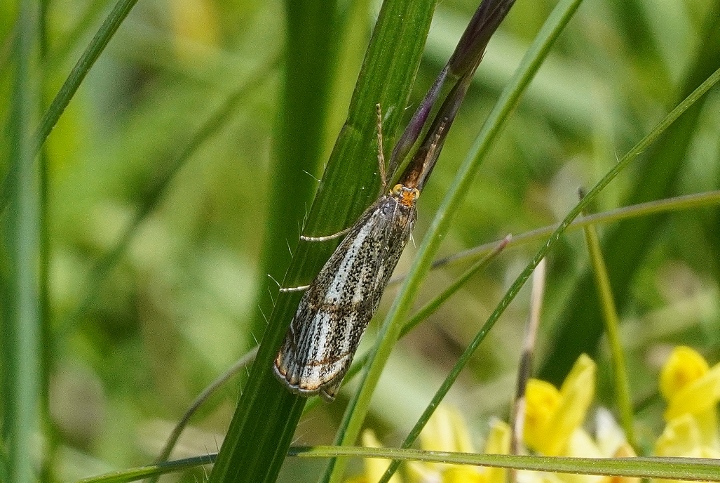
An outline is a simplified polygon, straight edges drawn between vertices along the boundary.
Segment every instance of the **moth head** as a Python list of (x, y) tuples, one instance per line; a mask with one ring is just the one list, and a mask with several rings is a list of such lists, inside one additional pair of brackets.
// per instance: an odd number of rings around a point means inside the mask
[(396, 198), (401, 205), (408, 207), (414, 206), (415, 203), (421, 192), (416, 188), (411, 188), (401, 184), (396, 184), (391, 191), (392, 196)]

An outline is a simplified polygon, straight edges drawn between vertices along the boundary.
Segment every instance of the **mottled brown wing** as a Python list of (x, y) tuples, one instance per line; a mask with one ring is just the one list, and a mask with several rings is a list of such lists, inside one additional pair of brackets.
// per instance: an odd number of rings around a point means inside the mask
[(332, 400), (351, 362), (362, 335), (379, 304), (383, 292), (407, 242), (416, 218), (415, 206), (404, 206), (392, 194), (382, 197), (366, 211), (328, 260), (301, 300), (296, 314), (291, 323), (275, 363), (276, 376), (294, 392), (305, 395), (321, 394), (325, 399)]

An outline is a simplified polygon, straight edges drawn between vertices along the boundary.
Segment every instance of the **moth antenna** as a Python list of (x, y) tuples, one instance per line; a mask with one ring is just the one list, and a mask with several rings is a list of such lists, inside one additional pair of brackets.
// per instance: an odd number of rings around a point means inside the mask
[(380, 173), (382, 185), (381, 189), (381, 193), (386, 193), (388, 181), (387, 179), (386, 164), (384, 156), (383, 138), (382, 129), (382, 112), (380, 103), (376, 104), (377, 124), (377, 132), (378, 154), (377, 154)]

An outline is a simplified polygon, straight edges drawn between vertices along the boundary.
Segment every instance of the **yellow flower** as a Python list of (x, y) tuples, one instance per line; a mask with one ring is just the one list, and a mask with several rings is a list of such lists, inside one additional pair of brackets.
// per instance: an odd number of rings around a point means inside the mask
[(711, 368), (702, 356), (693, 349), (685, 346), (680, 346), (675, 348), (660, 372), (660, 390), (668, 402), (668, 407), (663, 416), (667, 423), (662, 435), (656, 441), (655, 453), (660, 456), (711, 457), (720, 457), (720, 441), (718, 437), (718, 424), (716, 406), (720, 398), (720, 363)]
[[(453, 409), (441, 404), (429, 421), (420, 436), (421, 446), (424, 450), (473, 453), (475, 452), (467, 426), (461, 414)], [(497, 468), (488, 468), (465, 465), (455, 465), (440, 463), (411, 462), (408, 466), (408, 475), (414, 483), (506, 483), (506, 470)], [(494, 454), (508, 454), (510, 441), (510, 428), (505, 422), (493, 421), (484, 452)], [(388, 467), (388, 460), (366, 458), (364, 462), (364, 474), (349, 479), (346, 483), (367, 483), (379, 480)], [(362, 436), (363, 447), (382, 447), (372, 431), (366, 429)], [(394, 474), (391, 483), (401, 483), (400, 475)]]
[[(348, 479), (346, 483), (369, 483), (378, 481), (386, 471), (390, 463), (389, 460), (373, 458), (365, 458), (363, 462), (364, 466), (364, 474)], [(364, 430), (362, 434), (362, 442), (363, 446), (371, 448), (380, 448), (382, 445), (372, 430)], [(390, 479), (390, 483), (402, 483), (400, 476), (396, 473)]]
[(697, 420), (691, 414), (685, 414), (670, 421), (666, 426), (662, 435), (658, 438), (655, 448), (655, 454), (659, 456), (674, 456), (704, 458), (720, 458), (720, 451), (716, 446), (704, 445), (702, 434), (703, 432)]
[(720, 399), (720, 364), (715, 365), (711, 370), (703, 357), (693, 349), (685, 346), (679, 346), (674, 349), (670, 357), (662, 369), (660, 383), (661, 392), (668, 401), (668, 408), (664, 415), (667, 422), (685, 413), (698, 414), (714, 408)]
[(568, 455), (568, 445), (574, 432), (581, 426), (594, 395), (596, 365), (588, 356), (583, 354), (578, 359), (559, 390), (549, 383), (534, 379), (529, 380), (526, 392), (526, 414), (523, 437), (527, 445), (535, 451), (549, 456)]
[[(578, 359), (559, 390), (549, 383), (534, 379), (529, 381), (526, 391), (525, 419), (523, 437), (529, 448), (537, 452), (550, 456), (593, 457), (635, 456), (634, 452), (626, 440), (624, 434), (608, 411), (600, 409), (597, 413), (597, 434), (595, 440), (582, 427), (594, 395), (596, 365), (588, 356), (583, 354)], [(589, 475), (555, 474), (540, 472), (521, 471), (517, 474), (519, 483), (636, 483), (640, 480), (636, 478), (617, 478)]]
[[(430, 451), (439, 451), (476, 453), (463, 416), (458, 411), (447, 406), (440, 405), (420, 435), (420, 441), (422, 449)], [(413, 462), (408, 465), (409, 475), (413, 482), (420, 483), (432, 482), (445, 483), (504, 483), (506, 470), (501, 469), (439, 463), (429, 463)], [(491, 423), (491, 430), (484, 449), (485, 454), (505, 454), (509, 453), (510, 435), (510, 429), (507, 424), (498, 420)]]

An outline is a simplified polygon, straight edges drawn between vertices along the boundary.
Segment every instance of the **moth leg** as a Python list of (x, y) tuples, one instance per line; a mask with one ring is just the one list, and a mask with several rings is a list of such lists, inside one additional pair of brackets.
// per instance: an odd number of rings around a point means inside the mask
[[(379, 195), (386, 193), (388, 182), (386, 164), (384, 156), (382, 125), (382, 114), (381, 105), (376, 103), (377, 127), (377, 132), (378, 152), (377, 156), (378, 160), (379, 171), (381, 179), (381, 189)], [(334, 234), (325, 236), (311, 236), (301, 235), (300, 238), (302, 241), (317, 242), (332, 240), (343, 236), (349, 232), (352, 228), (352, 226)]]
[(324, 387), (319, 390), (319, 395), (325, 402), (330, 403), (334, 400), (344, 377), (344, 373), (343, 376), (338, 378), (337, 382), (330, 385)]
[(303, 285), (305, 286), (289, 287), (280, 287), (279, 290), (280, 293), (284, 293), (299, 292), (307, 290), (310, 286), (311, 285)]
[(295, 287), (282, 287), (282, 286), (271, 274), (267, 274), (268, 277), (278, 286), (279, 290), (280, 293), (289, 292), (296, 292), (303, 291), (307, 290), (310, 286), (310, 285), (299, 286)]
[(347, 234), (351, 230), (352, 226), (341, 230), (341, 231), (331, 235), (321, 236), (309, 236), (301, 235), (300, 238), (303, 241), (315, 242), (319, 242), (326, 241), (338, 238)]

